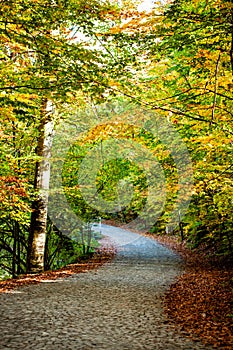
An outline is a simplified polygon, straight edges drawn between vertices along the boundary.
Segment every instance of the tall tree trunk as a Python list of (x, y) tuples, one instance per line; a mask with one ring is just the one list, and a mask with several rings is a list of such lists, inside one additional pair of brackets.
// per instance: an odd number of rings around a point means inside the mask
[(37, 198), (33, 203), (29, 236), (27, 262), (27, 273), (38, 273), (44, 271), (44, 255), (46, 236), (47, 218), (48, 196), (50, 173), (50, 164), (49, 160), (51, 155), (51, 150), (54, 130), (53, 111), (53, 106), (51, 101), (46, 99), (42, 101), (41, 114), (41, 118), (37, 148), (37, 155), (41, 157), (41, 160), (36, 164), (34, 188), (37, 193)]

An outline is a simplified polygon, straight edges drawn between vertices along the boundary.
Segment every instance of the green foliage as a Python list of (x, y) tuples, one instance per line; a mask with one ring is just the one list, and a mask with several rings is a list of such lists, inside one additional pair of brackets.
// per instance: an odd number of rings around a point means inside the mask
[[(160, 23), (157, 32), (161, 40), (154, 46), (153, 59), (148, 80), (160, 79), (155, 89), (152, 84), (150, 92), (146, 93), (145, 98), (153, 105), (161, 111), (161, 115), (167, 115), (181, 135), (186, 144), (192, 158), (193, 164), (195, 187), (192, 200), (183, 223), (186, 238), (194, 247), (204, 243), (211, 252), (215, 251), (219, 254), (233, 254), (232, 245), (233, 241), (232, 228), (232, 196), (233, 192), (232, 171), (232, 135), (233, 131), (232, 116), (232, 76), (233, 72), (232, 39), (232, 2), (219, 0), (207, 1), (193, 1), (189, 2), (183, 1), (175, 1), (168, 4), (164, 12), (164, 19)], [(166, 220), (159, 219), (156, 230), (164, 230)], [(162, 91), (158, 90), (159, 83)]]
[(87, 242), (83, 241), (84, 245), (77, 239), (81, 235), (75, 235), (75, 232), (71, 238), (63, 234), (49, 221), (48, 226), (46, 239), (45, 260), (45, 270), (54, 270), (69, 264), (77, 262), (78, 259), (93, 252), (97, 246), (97, 242), (93, 239), (91, 243), (90, 241), (91, 246), (86, 250)]
[[(145, 147), (156, 157), (162, 168), (166, 178), (167, 201), (165, 205), (166, 217), (168, 217), (173, 208), (177, 194), (177, 181), (178, 179), (174, 161), (166, 147), (159, 141), (148, 131), (139, 127), (129, 124), (125, 124), (120, 121), (124, 113), (128, 113), (128, 106), (126, 102), (124, 109), (117, 112), (112, 110), (111, 116), (118, 116), (119, 122), (100, 123), (95, 127), (89, 129), (88, 133), (84, 134), (77, 140), (73, 140), (73, 144), (70, 148), (63, 167), (63, 187), (73, 211), (84, 221), (88, 222), (99, 218), (119, 220), (123, 223), (129, 223), (140, 215), (143, 211), (145, 206), (148, 205), (147, 216), (155, 217), (155, 210), (154, 202), (158, 200), (155, 193), (150, 192), (151, 203), (148, 204), (148, 183), (150, 176), (150, 167), (151, 157), (148, 158), (148, 166), (143, 152), (138, 158), (134, 159), (134, 151), (130, 152), (124, 157), (122, 152), (126, 146), (125, 142), (129, 139), (139, 146), (138, 150)], [(100, 106), (98, 110), (98, 119), (101, 120), (101, 114), (109, 109)], [(123, 142), (119, 144), (117, 152), (114, 146), (119, 140)], [(96, 149), (98, 149), (98, 157), (91, 156)], [(104, 200), (104, 205), (99, 205), (98, 199)], [(84, 177), (90, 180), (88, 182), (82, 182)], [(98, 170), (96, 171), (93, 162), (97, 165)], [(109, 143), (111, 139), (114, 143)], [(91, 185), (90, 190), (87, 189)], [(145, 169), (141, 164), (144, 164)]]
[[(183, 222), (185, 239), (193, 246), (203, 244), (223, 255), (232, 254), (233, 237), (232, 232), (233, 218), (232, 145), (233, 69), (232, 2), (223, 0), (201, 1), (169, 1), (164, 7), (156, 5), (155, 12), (139, 14), (131, 2), (123, 2), (124, 10), (114, 3), (94, 0), (48, 1), (18, 0), (14, 1), (2, 0), (0, 11), (0, 34), (1, 38), (0, 59), (0, 111), (1, 129), (0, 158), (1, 162), (0, 179), (0, 210), (0, 248), (1, 268), (9, 274), (17, 275), (25, 271), (25, 260), (32, 203), (37, 194), (33, 187), (36, 163), (40, 160), (36, 155), (37, 140), (40, 134), (41, 104), (44, 98), (50, 99), (56, 107), (55, 123), (67, 119), (77, 110), (79, 114), (77, 122), (82, 130), (91, 130), (83, 139), (75, 140), (68, 154), (63, 171), (63, 186), (69, 202), (75, 213), (86, 223), (85, 227), (71, 227), (73, 236), (65, 239), (56, 228), (49, 227), (48, 233), (46, 260), (47, 267), (55, 268), (72, 259), (96, 244), (90, 226), (90, 222), (98, 220), (99, 216), (129, 222), (138, 216), (147, 201), (148, 191), (148, 182), (143, 169), (130, 159), (116, 158), (102, 164), (96, 177), (96, 192), (103, 200), (116, 202), (119, 194), (118, 183), (125, 184), (126, 193), (121, 193), (124, 205), (112, 215), (94, 208), (84, 200), (78, 181), (79, 169), (88, 152), (110, 138), (132, 140), (148, 148), (157, 158), (166, 178), (167, 197), (163, 212), (153, 228), (154, 232), (165, 233), (169, 214), (173, 210), (178, 190), (178, 175), (174, 160), (166, 147), (149, 132), (120, 122), (121, 113), (126, 116), (131, 106), (125, 102), (124, 110), (119, 111), (118, 124), (103, 126), (100, 121), (111, 113), (108, 103), (117, 101), (132, 100), (156, 111), (176, 128), (188, 148), (193, 164), (195, 186), (191, 203)], [(100, 122), (98, 128), (92, 120), (96, 112)], [(107, 100), (105, 107), (94, 110), (96, 105)]]

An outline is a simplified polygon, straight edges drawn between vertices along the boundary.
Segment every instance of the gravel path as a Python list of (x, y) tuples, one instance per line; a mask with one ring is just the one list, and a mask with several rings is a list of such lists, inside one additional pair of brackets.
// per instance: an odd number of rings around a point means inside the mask
[(75, 275), (65, 279), (22, 287), (12, 294), (0, 294), (0, 301), (1, 318), (0, 323), (0, 349), (47, 350), (87, 350), (91, 349), (108, 350), (134, 350), (145, 349), (152, 350), (161, 349), (165, 350), (176, 349), (212, 349), (199, 343), (191, 341), (180, 334), (167, 324), (163, 311), (160, 298), (177, 275), (182, 274), (182, 265), (179, 257), (169, 250), (152, 240), (131, 232), (103, 225), (101, 229), (103, 234), (109, 235), (109, 239), (103, 241), (107, 244), (111, 242), (118, 246), (118, 253), (113, 262), (106, 264), (97, 271), (93, 270), (87, 273)]

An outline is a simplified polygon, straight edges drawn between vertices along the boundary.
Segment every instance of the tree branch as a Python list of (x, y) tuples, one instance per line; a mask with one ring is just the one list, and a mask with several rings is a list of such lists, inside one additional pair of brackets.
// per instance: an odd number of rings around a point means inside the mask
[(217, 96), (217, 84), (218, 74), (219, 66), (221, 55), (221, 53), (219, 53), (218, 58), (216, 63), (214, 79), (215, 79), (214, 86), (214, 97), (212, 109), (211, 119), (210, 126), (212, 126), (214, 119), (215, 111)]

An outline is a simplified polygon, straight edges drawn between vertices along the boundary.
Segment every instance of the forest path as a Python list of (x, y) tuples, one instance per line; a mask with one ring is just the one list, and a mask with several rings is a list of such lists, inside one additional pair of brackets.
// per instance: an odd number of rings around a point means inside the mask
[(198, 349), (212, 349), (198, 342), (194, 342), (187, 338), (167, 324), (163, 311), (161, 297), (175, 278), (182, 273), (183, 268), (179, 257), (175, 254), (152, 239), (141, 236), (135, 233), (104, 225), (100, 228), (103, 234), (108, 236), (111, 242), (118, 246), (118, 252), (113, 261), (96, 270), (92, 270), (87, 273), (74, 275), (68, 278), (23, 287), (17, 290), (12, 294), (0, 294), (0, 301), (1, 316), (0, 321), (0, 349), (23, 350), (87, 350), (91, 349), (108, 350), (137, 350), (142, 349), (157, 350), (183, 349), (187, 350)]

